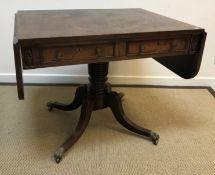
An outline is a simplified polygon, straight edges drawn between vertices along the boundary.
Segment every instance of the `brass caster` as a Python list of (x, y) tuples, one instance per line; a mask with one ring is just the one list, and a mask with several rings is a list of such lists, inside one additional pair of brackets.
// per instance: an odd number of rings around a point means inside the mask
[(49, 102), (47, 103), (48, 111), (50, 111), (50, 113), (53, 109), (53, 102)]
[(66, 150), (62, 147), (60, 147), (54, 154), (54, 159), (56, 163), (60, 163), (60, 162), (62, 159), (63, 155), (65, 151)]
[(150, 135), (150, 137), (154, 145), (157, 145), (160, 137), (159, 136), (157, 133), (153, 132), (151, 132)]

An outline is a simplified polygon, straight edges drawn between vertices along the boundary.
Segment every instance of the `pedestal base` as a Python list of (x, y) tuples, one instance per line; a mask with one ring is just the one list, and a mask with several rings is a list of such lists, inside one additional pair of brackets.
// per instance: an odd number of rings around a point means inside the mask
[(159, 139), (159, 135), (152, 131), (139, 126), (134, 123), (128, 119), (124, 112), (121, 100), (122, 100), (123, 94), (112, 91), (109, 83), (105, 83), (107, 79), (106, 77), (108, 70), (108, 63), (99, 63), (97, 64), (89, 64), (90, 84), (78, 87), (75, 94), (75, 97), (72, 103), (68, 104), (64, 104), (56, 102), (50, 102), (47, 104), (50, 112), (54, 108), (67, 111), (71, 111), (76, 109), (81, 106), (81, 112), (79, 120), (74, 132), (60, 147), (55, 153), (54, 156), (55, 161), (58, 163), (60, 162), (64, 153), (75, 144), (75, 143), (81, 136), (86, 128), (88, 124), (93, 110), (104, 109), (102, 108), (110, 107), (117, 121), (123, 126), (129, 130), (135, 133), (139, 134), (152, 141), (156, 146)]

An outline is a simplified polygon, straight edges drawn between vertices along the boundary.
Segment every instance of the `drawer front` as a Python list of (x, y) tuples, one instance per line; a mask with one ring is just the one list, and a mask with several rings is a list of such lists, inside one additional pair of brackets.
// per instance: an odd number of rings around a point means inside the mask
[(113, 57), (114, 55), (114, 44), (102, 44), (98, 45), (85, 45), (77, 46), (57, 47), (42, 47), (37, 50), (39, 50), (39, 54), (40, 64), (43, 64), (55, 62), (68, 61), (75, 62), (75, 63), (81, 60), (83, 61), (85, 60), (101, 58), (108, 57)]
[(184, 52), (188, 52), (189, 48), (189, 39), (187, 38), (184, 38), (180, 39), (168, 39), (158, 40), (154, 40), (146, 41), (148, 40), (142, 41), (129, 41), (126, 43), (126, 47), (127, 47), (126, 51), (127, 56), (143, 55), (152, 54), (158, 54), (169, 53)]
[(76, 45), (66, 45), (61, 46), (41, 45), (30, 47), (22, 47), (22, 51), (23, 67), (24, 69), (28, 69), (40, 67), (44, 67), (65, 65), (80, 64), (84, 64), (94, 62), (101, 62), (101, 60), (105, 58), (107, 60), (108, 60), (114, 57), (116, 52), (115, 51), (115, 44), (116, 43), (113, 42), (109, 43), (90, 44)]

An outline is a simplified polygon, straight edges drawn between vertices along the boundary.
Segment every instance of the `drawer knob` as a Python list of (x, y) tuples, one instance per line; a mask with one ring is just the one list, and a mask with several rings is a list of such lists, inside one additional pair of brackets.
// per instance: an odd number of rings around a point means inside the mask
[(140, 52), (145, 52), (145, 47), (143, 43), (141, 46), (140, 44)]
[(102, 49), (98, 47), (95, 49), (95, 52), (96, 56), (102, 56)]
[(56, 58), (59, 59), (63, 59), (64, 57), (64, 53), (60, 51), (57, 51)]
[(173, 41), (171, 44), (172, 49), (175, 49), (177, 46), (177, 42)]

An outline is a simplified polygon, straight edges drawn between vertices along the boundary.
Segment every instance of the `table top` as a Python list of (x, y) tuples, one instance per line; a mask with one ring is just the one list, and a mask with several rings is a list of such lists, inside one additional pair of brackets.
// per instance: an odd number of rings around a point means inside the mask
[(19, 11), (16, 13), (14, 38), (18, 40), (30, 39), (47, 38), (72, 37), (82, 36), (115, 35), (145, 33), (162, 32), (181, 31), (198, 30), (202, 30), (201, 28), (176, 20), (157, 14), (141, 9), (86, 9), (82, 10), (35, 10)]
[(36, 68), (58, 66), (80, 64), (86, 64), (125, 60), (151, 57), (183, 78), (191, 78), (195, 76), (199, 70), (205, 43), (206, 33), (204, 29), (160, 15), (141, 9), (87, 9), (83, 10), (40, 10), (18, 11), (15, 16), (14, 41), (14, 56), (15, 60), (17, 84), (19, 99), (24, 99), (22, 69), (31, 69)]

